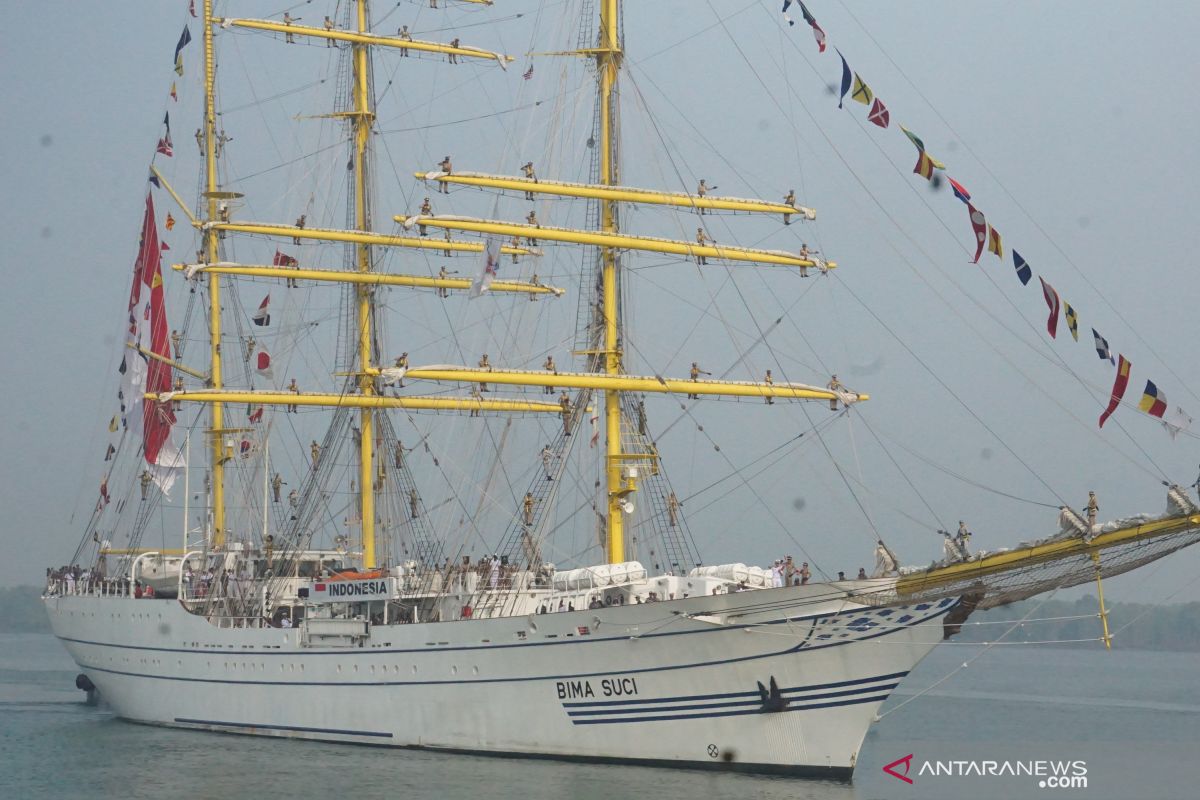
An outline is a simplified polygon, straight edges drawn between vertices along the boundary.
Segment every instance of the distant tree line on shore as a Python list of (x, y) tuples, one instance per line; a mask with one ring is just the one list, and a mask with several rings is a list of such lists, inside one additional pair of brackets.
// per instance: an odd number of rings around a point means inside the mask
[[(1090, 640), (1074, 646), (1096, 647), (1102, 634), (1096, 597), (1090, 595), (1074, 600), (1039, 600), (1035, 598), (992, 610), (973, 614), (954, 641), (963, 642), (988, 642), (1003, 637), (1003, 641), (1071, 642), (1077, 640)], [(1166, 605), (1141, 604), (1116, 602), (1109, 605), (1109, 625), (1114, 634), (1114, 648), (1190, 652), (1200, 652), (1200, 602)], [(0, 588), (0, 633), (50, 633), (48, 621), (37, 586)], [(1010, 625), (997, 623), (1015, 623), (1028, 615), (1028, 620), (1009, 631)]]

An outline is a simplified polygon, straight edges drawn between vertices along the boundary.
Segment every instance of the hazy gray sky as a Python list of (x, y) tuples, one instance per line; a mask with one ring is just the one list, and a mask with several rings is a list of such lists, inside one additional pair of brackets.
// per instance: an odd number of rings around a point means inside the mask
[[(631, 368), (685, 374), (689, 361), (755, 379), (768, 367), (792, 380), (824, 383), (830, 371), (874, 398), (825, 439), (837, 462), (872, 488), (864, 496), (872, 518), (906, 563), (925, 563), (939, 553), (931, 515), (875, 441), (877, 433), (945, 525), (968, 518), (980, 547), (1006, 546), (1054, 531), (1054, 511), (1022, 501), (1081, 504), (1095, 488), (1105, 516), (1163, 509), (1162, 477), (1191, 484), (1200, 454), (1194, 435), (1172, 441), (1156, 422), (1124, 407), (1102, 433), (1095, 430), (1113, 375), (1090, 348), (1093, 325), (1134, 363), (1127, 400), (1136, 401), (1147, 378), (1200, 419), (1193, 243), (1200, 120), (1188, 97), (1200, 11), (1196, 3), (1035, 2), (809, 3), (830, 39), (891, 110), (892, 128), (877, 130), (857, 103), (840, 110), (828, 89), (841, 75), (835, 50), (819, 55), (807, 25), (780, 26), (778, 1), (629, 3), (625, 27), (629, 67), (622, 97), (625, 182), (690, 190), (700, 176), (730, 195), (781, 197), (791, 187), (820, 217), (808, 226), (728, 216), (706, 220), (718, 240), (792, 249), (805, 240), (842, 264), (834, 277), (804, 282), (786, 270), (710, 269), (646, 258), (630, 260)], [(69, 557), (93, 502), (111, 413), (128, 272), (135, 253), (147, 164), (168, 106), (179, 156), (165, 166), (191, 197), (197, 180), (191, 133), (198, 117), (196, 21), (179, 105), (167, 105), (172, 50), (186, 19), (186, 0), (108, 5), (32, 3), (0, 54), (4, 75), (0, 176), (6, 195), (0, 220), (6, 420), (2, 583), (36, 583), (45, 566)], [(409, 174), (453, 152), (459, 168), (513, 171), (529, 157), (571, 179), (586, 176), (591, 91), (553, 59), (537, 59), (535, 80), (521, 82), (525, 51), (573, 47), (577, 24), (557, 20), (577, 3), (498, 2), (490, 10), (455, 9), (435, 15), (415, 0), (375, 9), (385, 32), (407, 23), (430, 38), (451, 38), (437, 28), (460, 25), (462, 40), (520, 55), (510, 72), (380, 56), (376, 78), (380, 107), (378, 227), (421, 201)], [(261, 171), (335, 142), (319, 124), (278, 133), (274, 123), (329, 111), (333, 53), (232, 33), (222, 61), (223, 80), (254, 79), (256, 94), (227, 89), (226, 108), (260, 102), (222, 118), (234, 139), (230, 169), (260, 218), (289, 222), (325, 187), (316, 215), (334, 225), (344, 166), (342, 149), (254, 178)], [(797, 549), (780, 525), (832, 572), (870, 563), (870, 530), (818, 442), (755, 479), (758, 495), (737, 491), (689, 521), (708, 562), (765, 561)], [(729, 471), (713, 443), (740, 465), (809, 427), (803, 409), (704, 402), (659, 441), (681, 497), (691, 495)], [(1017, 283), (1009, 258), (968, 265), (971, 231), (965, 207), (909, 173), (917, 156), (896, 123), (919, 134), (1005, 237), (1079, 311), (1081, 339), (1048, 342), (1040, 290)], [(1199, 599), (1197, 553), (1112, 581), (1116, 599)], [(427, 332), (443, 309), (435, 300), (394, 298), (389, 340), (431, 362), (446, 343)], [(571, 289), (570, 297), (536, 318), (523, 306), (512, 330), (573, 332), (578, 256), (561, 254), (541, 274)], [(484, 322), (510, 306), (478, 303), (452, 312), (468, 357), (498, 342)], [(631, 229), (690, 239), (696, 218), (637, 208), (627, 215)], [(974, 481), (1023, 499), (1012, 500), (945, 476), (907, 454), (910, 448)], [(542, 221), (582, 224), (581, 215), (549, 204), (538, 209)], [(229, 13), (278, 17), (284, 8), (248, 1)], [(454, 196), (455, 208), (490, 215), (492, 199)], [(316, 361), (295, 363), (307, 388), (330, 371)], [(334, 1), (293, 6), (308, 22), (334, 11)], [(660, 429), (679, 415), (677, 402), (650, 404)], [(739, 355), (779, 316), (767, 345)], [(520, 219), (528, 205), (509, 200), (497, 212)], [(171, 255), (185, 257), (191, 245), (177, 228)], [(478, 124), (437, 124), (494, 113)], [(547, 101), (531, 111), (504, 113), (535, 100)]]

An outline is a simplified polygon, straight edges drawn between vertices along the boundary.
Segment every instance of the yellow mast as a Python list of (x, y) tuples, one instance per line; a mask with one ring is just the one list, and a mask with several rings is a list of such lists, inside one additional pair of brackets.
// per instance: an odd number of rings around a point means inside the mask
[[(218, 182), (216, 162), (215, 77), (212, 6), (214, 0), (204, 0), (203, 8), (205, 73), (204, 78), (205, 103), (204, 130), (206, 176), (207, 218), (211, 220), (217, 217), (217, 202)], [(212, 548), (219, 549), (223, 546), (226, 532), (225, 527), (223, 403), (214, 401), (211, 405), (211, 458), (213, 526)], [(213, 391), (220, 391), (223, 386), (221, 355), (221, 319), (220, 274), (210, 273), (208, 277), (209, 289), (210, 366), (209, 385)], [(220, 261), (217, 231), (208, 228), (204, 233), (204, 252), (209, 263)]]
[[(606, 186), (618, 185), (618, 167), (614, 153), (615, 118), (614, 99), (621, 56), (618, 30), (619, 0), (601, 0), (600, 33), (596, 56), (599, 79), (600, 109), (600, 167), (599, 184)], [(620, 493), (622, 460), (620, 391), (610, 389), (605, 391), (606, 468), (608, 497), (606, 521), (606, 546), (608, 563), (619, 563), (625, 560), (623, 497)], [(611, 247), (601, 249), (602, 271), (602, 303), (604, 328), (602, 349), (605, 372), (612, 377), (621, 371), (617, 287), (617, 255)], [(601, 225), (604, 232), (616, 234), (618, 228), (616, 202), (610, 199), (601, 199)]]
[[(370, 105), (368, 77), (370, 44), (352, 41), (354, 112), (352, 116), (354, 129), (355, 228), (368, 231), (367, 152), (373, 115)], [(370, 569), (376, 566), (374, 474), (373, 460), (374, 418), (372, 409), (365, 405), (360, 412), (360, 482), (363, 568)], [(372, 365), (370, 316), (374, 289), (370, 284), (359, 284), (357, 290), (358, 303), (359, 365), (358, 381), (361, 394), (368, 398), (376, 394)], [(361, 274), (371, 271), (371, 250), (369, 244), (356, 244), (357, 268)], [(367, 0), (356, 0), (356, 30), (361, 35), (367, 33)]]

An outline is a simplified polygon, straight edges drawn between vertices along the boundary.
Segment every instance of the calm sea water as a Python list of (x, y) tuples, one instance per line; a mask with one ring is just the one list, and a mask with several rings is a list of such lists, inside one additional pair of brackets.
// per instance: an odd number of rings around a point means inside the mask
[[(0, 635), (0, 798), (98, 798), (147, 799), (351, 797), (357, 798), (521, 798), (525, 800), (595, 800), (630, 797), (699, 800), (730, 798), (788, 798), (822, 800), (945, 798), (1189, 798), (1200, 796), (1200, 655), (1026, 647), (996, 648), (940, 686), (887, 715), (869, 734), (853, 784), (659, 769), (595, 766), (459, 756), (168, 730), (124, 723), (102, 708), (87, 707), (73, 684), (76, 668), (56, 640), (46, 635)], [(917, 773), (923, 761), (1034, 761), (1086, 761), (1088, 788), (1040, 788), (1036, 777), (934, 777)], [(895, 707), (977, 653), (977, 646), (941, 646), (907, 679), (888, 707)], [(882, 772), (883, 765), (912, 753), (911, 786)]]

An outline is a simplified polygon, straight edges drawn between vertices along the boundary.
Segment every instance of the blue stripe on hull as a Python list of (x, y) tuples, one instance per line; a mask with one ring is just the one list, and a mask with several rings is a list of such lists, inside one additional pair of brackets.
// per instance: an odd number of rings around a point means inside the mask
[(185, 718), (175, 717), (174, 722), (179, 724), (198, 725), (224, 729), (232, 729), (248, 731), (261, 730), (272, 730), (292, 732), (385, 738), (393, 738), (393, 734), (389, 732), (384, 732), (349, 730), (273, 724), (243, 723)]

